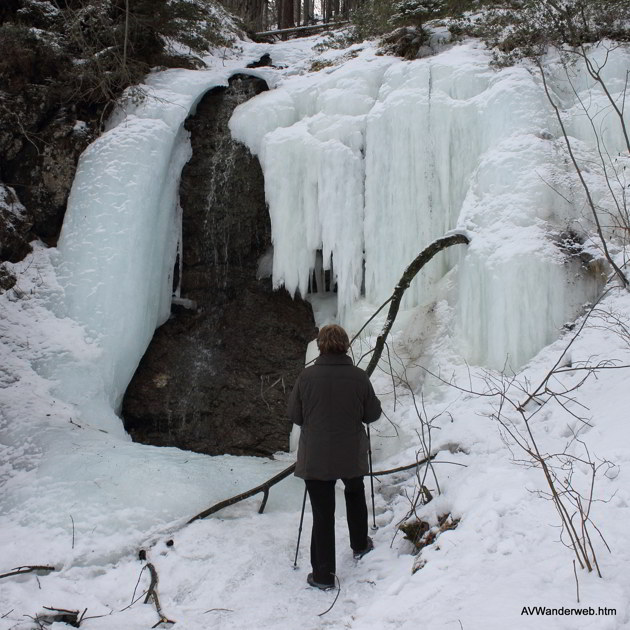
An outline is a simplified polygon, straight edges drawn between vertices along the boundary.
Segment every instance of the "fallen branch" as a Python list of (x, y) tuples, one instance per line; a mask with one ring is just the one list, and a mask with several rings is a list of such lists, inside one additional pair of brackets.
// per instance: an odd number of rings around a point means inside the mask
[(152, 599), (159, 617), (160, 617), (159, 621), (151, 628), (155, 628), (162, 623), (174, 624), (175, 622), (167, 618), (164, 614), (162, 610), (157, 592), (157, 588), (159, 580), (157, 572), (153, 564), (148, 562), (146, 566), (151, 574), (151, 582), (144, 601), (145, 605)]
[(37, 615), (35, 619), (39, 624), (43, 623), (47, 625), (50, 625), (54, 623), (63, 623), (78, 628), (85, 613), (85, 611), (81, 615), (79, 610), (71, 610), (52, 607), (44, 606), (45, 610), (50, 611), (50, 614), (46, 613)]
[[(259, 513), (263, 513), (267, 501), (269, 490), (272, 486), (278, 483), (291, 474), (295, 469), (296, 464), (292, 464), (277, 475), (259, 486), (245, 492), (222, 501), (205, 510), (188, 521), (187, 525), (197, 520), (205, 518), (223, 509), (253, 496), (261, 492), (264, 492), (264, 498), (259, 509)], [(437, 452), (428, 458), (414, 462), (414, 463), (392, 469), (380, 471), (372, 471), (371, 476), (376, 477), (397, 473), (416, 468), (436, 458)]]
[(190, 519), (187, 523), (188, 525), (196, 520), (205, 518), (222, 509), (262, 492), (264, 493), (263, 500), (259, 509), (259, 513), (263, 513), (268, 498), (269, 490), (272, 486), (278, 483), (290, 475), (295, 469), (295, 464), (293, 464), (262, 484), (252, 489), (218, 503)]
[(325, 23), (280, 29), (258, 32), (254, 34), (257, 37), (263, 37), (307, 32), (330, 29), (347, 25), (349, 21), (339, 21), (341, 22), (329, 23)]
[(52, 566), (42, 565), (32, 565), (27, 566), (17, 567), (8, 573), (0, 574), (0, 579), (3, 578), (16, 575), (19, 575), (31, 572), (40, 571), (50, 573), (48, 572), (56, 571), (56, 568)]

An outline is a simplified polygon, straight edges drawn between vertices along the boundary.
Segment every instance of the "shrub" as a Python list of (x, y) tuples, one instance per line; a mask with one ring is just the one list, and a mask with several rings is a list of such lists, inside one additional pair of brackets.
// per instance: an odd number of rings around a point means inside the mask
[(393, 4), (394, 13), (390, 19), (390, 24), (413, 25), (420, 26), (428, 20), (441, 15), (445, 9), (445, 4), (444, 0), (399, 0)]
[(0, 74), (3, 78), (4, 89), (11, 93), (19, 92), (26, 83), (42, 84), (61, 77), (66, 72), (70, 65), (70, 59), (59, 44), (58, 39), (48, 33), (17, 24), (7, 22), (0, 27)]
[(511, 4), (486, 11), (474, 19), (464, 18), (451, 25), (451, 32), (456, 35), (468, 35), (482, 38), (490, 48), (495, 48), (495, 62), (499, 65), (508, 65), (522, 58), (538, 56), (550, 46), (561, 47), (565, 44), (574, 47), (607, 39), (622, 41), (630, 41), (630, 24), (626, 18), (630, 13), (630, 0), (564, 0), (560, 2), (553, 0), (512, 0)]

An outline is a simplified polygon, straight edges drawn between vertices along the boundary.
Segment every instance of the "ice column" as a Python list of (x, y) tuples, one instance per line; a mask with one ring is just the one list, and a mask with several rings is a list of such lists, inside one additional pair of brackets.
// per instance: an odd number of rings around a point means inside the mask
[(145, 87), (146, 98), (114, 117), (109, 129), (81, 155), (59, 242), (58, 274), (65, 291), (64, 314), (83, 324), (94, 343), (100, 348), (100, 358), (86, 365), (64, 364), (62, 359), (54, 374), (59, 382), (57, 393), (66, 400), (76, 404), (86, 422), (114, 434), (124, 435), (122, 424), (116, 415), (126, 388), (156, 328), (169, 317), (173, 280), (172, 276), (179, 234), (178, 188), (181, 171), (190, 154), (190, 142), (182, 123), (204, 92), (213, 87), (227, 84), (228, 73), (176, 70), (153, 75)]
[(284, 286), (291, 292), (306, 295), (311, 271), (315, 269), (317, 252), (321, 250), (325, 269), (329, 269), (331, 257), (338, 290), (338, 318), (343, 321), (347, 312), (360, 296), (363, 271), (364, 232), (365, 126), (366, 116), (373, 106), (386, 68), (396, 61), (386, 58), (374, 58), (370, 63), (352, 62), (334, 71), (291, 81), (286, 87), (255, 98), (237, 108), (230, 122), (233, 136), (246, 144), (259, 157), (265, 177), (265, 190), (271, 218), (274, 249), (273, 272), (274, 287)]

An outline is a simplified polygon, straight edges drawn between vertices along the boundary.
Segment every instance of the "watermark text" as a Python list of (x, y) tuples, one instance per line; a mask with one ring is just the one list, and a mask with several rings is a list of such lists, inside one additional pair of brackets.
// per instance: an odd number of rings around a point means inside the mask
[(564, 607), (553, 608), (544, 606), (524, 606), (521, 611), (521, 615), (530, 616), (591, 616), (612, 616), (616, 615), (616, 609), (604, 607), (584, 607), (580, 608)]

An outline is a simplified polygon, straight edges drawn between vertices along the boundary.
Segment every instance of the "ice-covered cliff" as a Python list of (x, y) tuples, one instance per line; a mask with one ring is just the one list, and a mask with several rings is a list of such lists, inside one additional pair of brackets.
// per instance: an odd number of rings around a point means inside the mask
[[(316, 74), (308, 73), (314, 40), (247, 46), (247, 60), (214, 59), (216, 70), (159, 72), (148, 81), (151, 97), (111, 122), (110, 130), (83, 156), (59, 250), (38, 244), (25, 260), (10, 267), (17, 284), (0, 295), (0, 539), (5, 569), (31, 564), (55, 566), (56, 572), (6, 577), (0, 590), (0, 628), (24, 628), (45, 605), (86, 611), (85, 627), (149, 628), (160, 620), (153, 606), (139, 602), (151, 578), (137, 560), (143, 548), (160, 576), (160, 598), (165, 614), (191, 630), (209, 627), (283, 629), (288, 627), (415, 628), (421, 618), (427, 627), (524, 627), (524, 606), (575, 607), (577, 577), (581, 606), (610, 611), (596, 616), (547, 615), (548, 628), (625, 628), (630, 618), (626, 522), (630, 503), (627, 395), (629, 292), (611, 290), (565, 355), (570, 332), (542, 350), (526, 365), (508, 394), (515, 402), (563, 356), (566, 363), (553, 385), (572, 396), (533, 414), (531, 427), (544, 451), (579, 458), (574, 468), (555, 470), (594, 499), (588, 516), (605, 539), (593, 538), (604, 580), (577, 568), (563, 540), (542, 470), (526, 461), (522, 467), (495, 419), (500, 398), (483, 391), (485, 385), (510, 381), (461, 360), (502, 367), (507, 356), (512, 367), (526, 360), (597, 292), (604, 271), (580, 190), (537, 76), (522, 68), (493, 71), (483, 50), (470, 43), (412, 63), (376, 55), (370, 47), (328, 54), (334, 65)], [(473, 242), (433, 262), (410, 290), (391, 351), (396, 375), (376, 370), (372, 379), (387, 416), (373, 426), (374, 469), (392, 469), (416, 461), (424, 446), (437, 454), (426, 482), (435, 499), (423, 507), (416, 503), (419, 469), (375, 479), (376, 550), (356, 564), (347, 545), (345, 522), (337, 519), (338, 569), (343, 597), (307, 589), (309, 507), (307, 503), (298, 570), (292, 568), (304, 488), (293, 476), (273, 488), (263, 516), (256, 497), (186, 527), (186, 520), (207, 507), (265, 481), (293, 461), (292, 454), (280, 453), (273, 459), (205, 455), (129, 442), (114, 409), (157, 324), (167, 318), (178, 226), (177, 180), (189, 146), (182, 124), (204, 92), (267, 51), (279, 69), (258, 70), (275, 89), (242, 108), (231, 126), (262, 158), (274, 231), (275, 261), (264, 255), (258, 269), (274, 273), (276, 283), (307, 292), (312, 265), (321, 291), (336, 279), (338, 290), (321, 299), (352, 327), (391, 291), (403, 267), (431, 239), (454, 227), (466, 229)], [(577, 67), (571, 69), (575, 93), (556, 59), (548, 59), (545, 68), (601, 216), (612, 210), (591, 127), (577, 97), (589, 108), (612, 156), (621, 144), (604, 98)], [(447, 511), (461, 522), (422, 550), (423, 568), (412, 574), (411, 546), (397, 528), (412, 512), (434, 524)], [(395, 355), (408, 349), (439, 365), (457, 385), (481, 391), (479, 397), (430, 378), (420, 398), (418, 373)], [(628, 56), (620, 49), (611, 54), (605, 69), (614, 97), (622, 93)], [(599, 465), (595, 488), (582, 448)], [(335, 266), (327, 278), (317, 268), (333, 254)], [(589, 363), (603, 368), (585, 382)], [(257, 343), (246, 331), (239, 343)], [(621, 174), (610, 186), (627, 185)], [(431, 428), (430, 444), (419, 440)]]
[[(352, 310), (362, 296), (373, 305), (389, 297), (403, 270), (426, 245), (452, 228), (467, 228), (474, 238), (466, 252), (443, 254), (409, 289), (404, 302), (408, 308), (433, 302), (440, 295), (439, 282), (453, 269), (451, 303), (455, 311), (453, 330), (464, 357), (472, 363), (500, 368), (507, 364), (515, 370), (556, 337), (562, 325), (576, 316), (584, 303), (594, 299), (603, 284), (602, 266), (569, 259), (559, 245), (570, 235), (585, 242), (592, 230), (565, 154), (565, 144), (538, 75), (524, 67), (492, 69), (488, 52), (479, 44), (471, 43), (451, 48), (431, 58), (402, 62), (392, 58), (363, 55), (342, 65), (294, 80), (239, 107), (231, 120), (232, 133), (259, 156), (264, 172), (273, 229), (275, 283), (306, 295), (319, 250), (323, 255), (324, 267), (332, 265), (338, 288), (338, 317), (353, 328)], [(558, 58), (547, 61), (554, 97), (560, 97), (571, 132), (586, 154), (596, 143), (577, 102), (588, 99), (592, 115), (599, 116), (608, 109), (604, 96), (578, 66), (571, 69), (574, 94)], [(618, 49), (608, 60), (605, 75), (617, 98), (623, 89), (628, 54)], [(621, 149), (620, 139), (607, 130), (606, 145), (611, 153)]]

